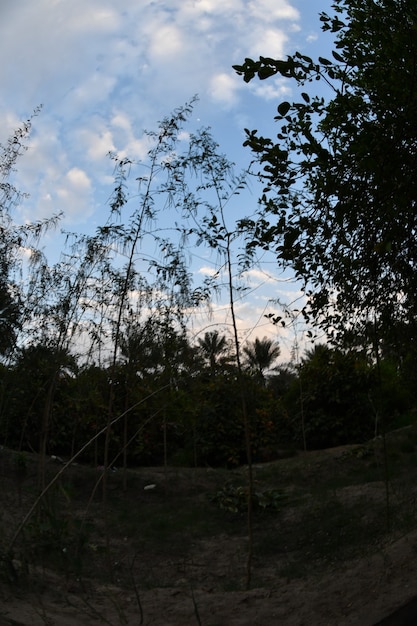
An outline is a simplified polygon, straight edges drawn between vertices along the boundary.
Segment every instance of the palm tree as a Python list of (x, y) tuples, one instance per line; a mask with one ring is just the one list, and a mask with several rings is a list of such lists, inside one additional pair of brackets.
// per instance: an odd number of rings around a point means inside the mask
[(265, 337), (262, 339), (256, 338), (254, 342), (250, 342), (243, 349), (249, 369), (255, 371), (263, 382), (265, 382), (265, 371), (272, 369), (272, 365), (280, 355), (280, 348), (278, 344), (271, 339)]
[(224, 362), (226, 352), (228, 351), (229, 345), (225, 335), (219, 335), (218, 331), (205, 332), (204, 338), (199, 338), (198, 341), (203, 356), (208, 360), (212, 374), (216, 370), (219, 361), (222, 357)]

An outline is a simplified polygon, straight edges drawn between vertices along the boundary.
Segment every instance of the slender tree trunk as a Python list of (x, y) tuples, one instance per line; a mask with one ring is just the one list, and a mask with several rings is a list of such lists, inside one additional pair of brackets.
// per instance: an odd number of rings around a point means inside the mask
[(40, 490), (44, 490), (45, 484), (46, 458), (50, 419), (52, 411), (53, 399), (56, 383), (56, 379), (57, 373), (54, 373), (53, 377), (48, 387), (42, 416), (39, 452), (40, 455), (39, 460), (39, 477), (38, 479)]
[[(377, 437), (377, 432), (378, 424), (382, 438), (382, 444), (383, 466), (385, 491), (386, 517), (387, 530), (390, 531), (391, 527), (391, 510), (390, 487), (390, 474), (386, 439), (385, 424), (383, 418), (377, 407), (374, 408), (375, 416), (375, 437)], [(374, 351), (376, 360), (378, 383), (378, 387), (382, 389), (381, 364), (379, 342), (379, 334), (376, 320), (374, 318)]]
[(253, 471), (250, 423), (247, 410), (246, 393), (244, 380), (240, 356), (240, 347), (236, 320), (233, 291), (233, 286), (232, 267), (230, 251), (230, 241), (231, 235), (227, 234), (227, 248), (226, 252), (227, 258), (229, 297), (229, 302), (232, 319), (233, 330), (239, 381), (243, 422), (244, 426), (245, 442), (248, 470), (248, 492), (247, 515), (248, 546), (246, 570), (246, 588), (249, 589), (251, 585), (253, 552)]

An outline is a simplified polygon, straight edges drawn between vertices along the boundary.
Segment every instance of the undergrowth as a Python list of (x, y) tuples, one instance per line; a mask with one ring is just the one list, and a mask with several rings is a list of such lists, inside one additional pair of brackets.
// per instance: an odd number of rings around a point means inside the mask
[[(3, 488), (1, 493), (0, 542), (1, 577), (13, 590), (36, 587), (53, 572), (62, 578), (64, 589), (76, 585), (81, 591), (90, 588), (92, 580), (115, 584), (140, 600), (141, 594), (151, 589), (163, 587), (186, 589), (204, 584), (223, 592), (244, 589), (245, 571), (247, 489), (245, 485), (246, 467), (230, 470), (195, 468), (148, 468), (128, 470), (126, 482), (120, 470), (109, 475), (108, 524), (111, 539), (107, 545), (99, 490), (95, 489), (100, 477), (99, 470), (84, 466), (72, 466), (43, 499), (23, 530), (12, 552), (8, 552), (8, 540), (37, 495), (36, 459), (27, 453), (21, 463), (12, 452), (1, 450)], [(417, 465), (415, 461), (415, 433), (409, 429), (388, 438), (388, 451), (391, 529), (388, 533), (385, 521), (384, 485), (378, 440), (366, 445), (309, 453), (254, 467), (253, 511), (254, 515), (254, 581), (261, 586), (267, 584), (271, 574), (286, 579), (308, 576), (352, 559), (377, 552), (386, 541), (412, 531), (417, 525)], [(58, 468), (51, 462), (47, 470), (52, 477)]]

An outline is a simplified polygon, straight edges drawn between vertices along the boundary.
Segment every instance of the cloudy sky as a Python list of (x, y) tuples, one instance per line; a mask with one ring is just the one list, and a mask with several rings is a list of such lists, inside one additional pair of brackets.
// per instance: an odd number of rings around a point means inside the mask
[[(232, 65), (243, 62), (245, 57), (271, 56), (277, 58), (298, 50), (310, 56), (325, 55), (331, 42), (320, 30), (319, 11), (330, 11), (331, 0), (139, 0), (0, 0), (0, 142), (5, 142), (11, 131), (40, 104), (43, 110), (35, 120), (29, 150), (19, 165), (18, 187), (31, 195), (21, 208), (21, 219), (35, 220), (63, 210), (62, 228), (89, 232), (99, 223), (111, 189), (112, 166), (107, 155), (110, 150), (137, 160), (145, 155), (144, 129), (154, 130), (156, 122), (198, 93), (199, 98), (192, 124), (210, 127), (223, 152), (242, 169), (247, 165), (251, 155), (242, 145), (245, 127), (262, 130), (271, 136), (276, 106), (282, 99), (291, 98), (290, 86), (280, 79), (246, 84), (233, 72)], [(253, 272), (251, 285), (257, 288), (251, 301), (241, 302), (241, 327), (251, 328), (262, 316), (267, 298), (280, 295), (291, 298), (295, 288), (278, 282), (272, 268), (266, 267), (267, 274)], [(277, 333), (263, 325), (257, 335)]]

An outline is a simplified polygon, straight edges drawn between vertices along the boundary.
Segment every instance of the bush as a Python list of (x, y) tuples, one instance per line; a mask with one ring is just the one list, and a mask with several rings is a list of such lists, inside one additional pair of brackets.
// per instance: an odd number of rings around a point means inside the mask
[(364, 358), (356, 353), (346, 353), (323, 346), (319, 346), (303, 361), (299, 372), (300, 380), (294, 381), (285, 397), (285, 401), (298, 445), (303, 444), (302, 421), (303, 414), (307, 447), (315, 449), (365, 441), (373, 435), (375, 426), (375, 418), (369, 395), (376, 384), (375, 374)]

